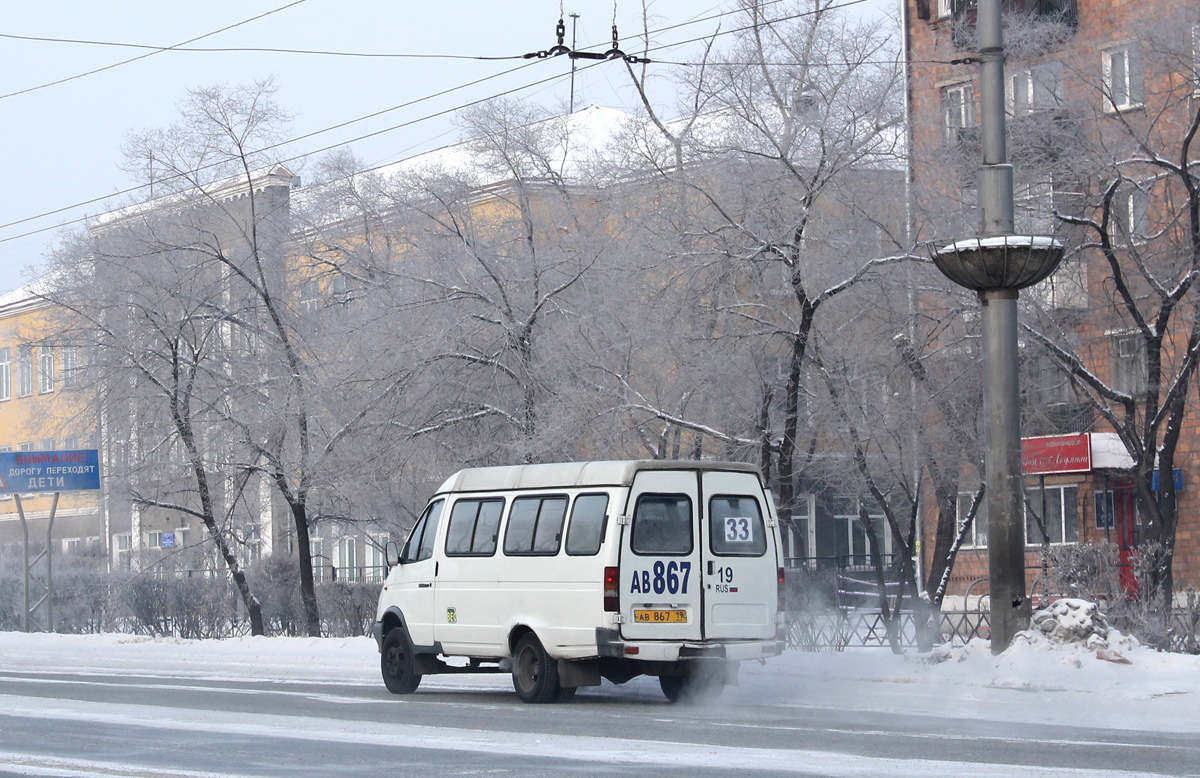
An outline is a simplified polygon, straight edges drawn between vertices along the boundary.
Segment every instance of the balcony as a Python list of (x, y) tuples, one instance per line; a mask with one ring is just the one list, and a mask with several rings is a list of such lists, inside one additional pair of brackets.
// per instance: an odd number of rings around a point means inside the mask
[[(1074, 30), (1078, 21), (1076, 0), (1002, 0), (1002, 12), (1006, 17), (1006, 27), (1010, 27), (1018, 19), (1024, 23), (1034, 23), (1062, 43)], [(959, 49), (972, 50), (977, 48), (975, 28), (978, 14), (978, 0), (950, 0), (952, 23), (952, 36), (954, 45)], [(1006, 29), (1005, 37), (1007, 43), (1011, 31)]]

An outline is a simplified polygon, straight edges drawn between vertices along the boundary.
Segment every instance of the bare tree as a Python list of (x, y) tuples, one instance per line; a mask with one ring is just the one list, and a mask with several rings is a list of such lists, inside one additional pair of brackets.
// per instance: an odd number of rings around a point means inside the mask
[[(828, 0), (776, 4), (745, 0), (729, 47), (711, 47), (704, 65), (685, 72), (680, 82), (687, 97), (678, 105), (682, 119), (666, 122), (650, 99), (645, 73), (633, 75), (645, 108), (658, 132), (633, 138), (644, 163), (687, 193), (681, 238), (667, 250), (693, 267), (687, 284), (711, 299), (711, 308), (741, 325), (721, 324), (723, 331), (735, 325), (773, 343), (771, 350), (786, 364), (780, 427), (771, 422), (772, 386), (760, 384), (751, 394), (764, 400), (752, 414), (759, 431), (738, 437), (760, 441), (762, 463), (777, 474), (783, 513), (790, 513), (797, 474), (805, 360), (819, 310), (885, 260), (878, 257), (879, 229), (895, 234), (896, 217), (869, 200), (883, 188), (900, 150), (901, 95), (895, 43), (883, 26), (850, 20)], [(874, 235), (873, 250), (863, 251), (863, 234)]]

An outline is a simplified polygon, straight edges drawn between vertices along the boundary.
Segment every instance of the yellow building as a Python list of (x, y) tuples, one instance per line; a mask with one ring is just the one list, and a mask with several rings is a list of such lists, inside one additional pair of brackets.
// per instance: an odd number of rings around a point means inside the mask
[[(50, 305), (38, 295), (38, 282), (0, 296), (0, 451), (33, 451), (96, 448), (94, 414), (74, 381), (77, 351), (45, 340), (47, 332), (54, 330), (49, 323)], [(66, 492), (61, 495), (55, 511), (52, 542), (54, 554), (98, 553), (121, 543), (112, 539), (103, 522), (99, 492)], [(39, 549), (45, 544), (53, 492), (20, 493), (20, 502), (27, 521), (31, 546)], [(24, 536), (20, 522), (17, 500), (12, 493), (0, 493), (0, 544), (7, 553), (19, 553)]]

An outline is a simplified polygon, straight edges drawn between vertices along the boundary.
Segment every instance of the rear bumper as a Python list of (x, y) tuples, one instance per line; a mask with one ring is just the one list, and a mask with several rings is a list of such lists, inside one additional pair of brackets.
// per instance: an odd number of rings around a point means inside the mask
[(616, 629), (597, 629), (597, 645), (600, 657), (617, 657), (652, 662), (674, 662), (694, 660), (717, 660), (738, 661), (757, 660), (781, 655), (785, 645), (783, 641), (772, 639), (765, 640), (689, 641), (654, 641), (622, 639)]

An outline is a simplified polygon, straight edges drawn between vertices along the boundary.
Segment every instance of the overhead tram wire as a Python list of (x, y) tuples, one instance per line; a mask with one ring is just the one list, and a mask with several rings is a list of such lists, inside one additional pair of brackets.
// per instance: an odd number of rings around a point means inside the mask
[[(250, 152), (255, 155), (398, 110), (515, 72), (535, 64), (539, 60), (533, 59), (513, 68), (410, 101), (301, 135)], [(312, 154), (316, 154), (399, 129), (499, 97), (546, 83), (570, 74), (561, 74), (543, 79), (484, 98), (466, 103), (344, 141), (287, 158), (281, 162), (293, 161)], [(138, 185), (0, 225), (0, 230), (107, 200), (113, 197), (131, 193), (143, 189), (145, 185)], [(678, 42), (650, 47), (647, 52), (667, 49), (751, 29), (758, 25), (748, 25), (743, 27), (720, 30), (713, 34)], [(0, 238), (1, 244), (86, 221), (90, 216), (84, 216), (72, 220), (7, 237)], [(727, 11), (710, 16), (653, 30), (652, 34), (740, 12)], [(228, 29), (299, 4), (307, 0), (295, 0), (294, 2), (223, 29)], [(766, 21), (761, 24), (771, 24), (813, 15), (813, 10)], [(822, 9), (823, 12), (858, 5), (868, 0), (849, 0), (844, 3)], [(144, 58), (160, 51), (175, 50), (174, 48), (164, 48), (110, 67), (114, 67)], [(161, 183), (180, 178), (182, 173), (159, 180)], [(199, 172), (215, 166), (214, 163), (188, 172)], [(598, 61), (583, 67), (588, 69), (602, 63)], [(784, 0), (768, 0), (764, 5), (774, 4)], [(194, 39), (195, 40), (215, 34), (219, 30)], [(663, 63), (662, 64), (689, 64), (689, 63)], [(78, 78), (91, 73), (73, 77)], [(525, 55), (516, 55), (523, 59)]]
[[(161, 46), (125, 42), (23, 35), (0, 32), (0, 39), (138, 49), (149, 51), (148, 55), (170, 51), (184, 53), (270, 53), (355, 58), (499, 61), (527, 59), (529, 55), (503, 55), (497, 56), (450, 54), (420, 54), (385, 52), (359, 52), (313, 49), (299, 49), (279, 47), (195, 47), (186, 45), (189, 41), (171, 46)], [(740, 13), (740, 8), (697, 18), (655, 29), (653, 33), (660, 33)], [(54, 82), (5, 95), (0, 95), (1, 99), (32, 91), (90, 75), (144, 58), (138, 57)], [(852, 0), (824, 10), (835, 10), (866, 2), (868, 0)], [(259, 16), (193, 39), (199, 40), (261, 17)], [(786, 0), (765, 0), (760, 7), (775, 5)], [(283, 10), (291, 6), (284, 6), (267, 14)], [(796, 17), (784, 17), (767, 23)], [(693, 40), (706, 40), (707, 36)]]
[[(277, 160), (275, 164), (283, 164), (338, 148), (448, 114), (553, 81), (569, 79), (569, 73), (560, 73), (501, 92), (474, 100), (336, 143)], [(76, 206), (67, 206), (54, 211), (29, 217), (6, 225), (0, 225), (0, 229), (17, 224), (35, 220), (83, 205), (95, 203), (117, 195), (130, 193), (146, 187), (139, 185), (84, 202)], [(2, 238), (0, 244), (51, 231), (92, 219), (92, 215), (86, 215), (57, 224)], [(257, 154), (284, 146), (291, 142), (325, 132), (333, 128), (327, 128), (300, 136), (296, 139), (283, 141), (247, 153)], [(394, 163), (385, 163), (359, 172), (370, 172)], [(159, 179), (159, 183), (179, 178), (185, 174)], [(583, 70), (597, 66), (601, 63), (582, 66)], [(199, 167), (196, 172), (213, 166)], [(344, 126), (358, 119), (338, 126)]]
[[(170, 51), (193, 42), (205, 39), (221, 33), (280, 12), (301, 4), (308, 0), (293, 0), (292, 2), (241, 21), (184, 41), (174, 46), (158, 48), (141, 55), (89, 71), (39, 85), (0, 95), (1, 100), (25, 94), (72, 81), (145, 59), (165, 51)], [(7, 35), (3, 37), (15, 38), (20, 37)]]

